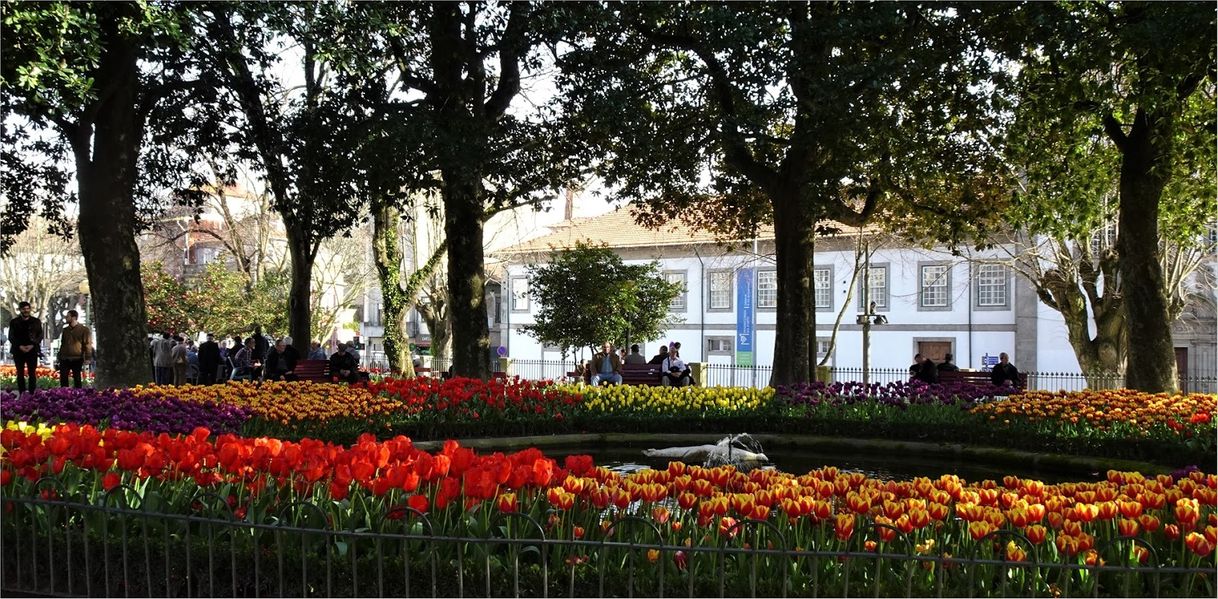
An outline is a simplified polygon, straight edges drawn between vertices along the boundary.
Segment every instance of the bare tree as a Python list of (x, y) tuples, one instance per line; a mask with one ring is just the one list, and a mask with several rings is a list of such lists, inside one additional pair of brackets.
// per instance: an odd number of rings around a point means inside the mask
[(15, 314), (18, 302), (29, 301), (33, 307), (36, 315), (42, 319), (48, 337), (57, 320), (50, 315), (52, 304), (58, 296), (78, 293), (79, 286), (86, 280), (84, 261), (78, 243), (51, 231), (48, 222), (39, 217), (33, 217), (28, 228), (14, 240), (13, 244), (0, 259), (0, 296), (5, 310)]
[(372, 242), (370, 233), (367, 226), (353, 228), (350, 237), (335, 237), (322, 241), (314, 267), (312, 279), (311, 307), (312, 321), (311, 331), (314, 338), (324, 340), (336, 327), (345, 323), (340, 322), (344, 312), (353, 309), (376, 276), (372, 261), (366, 253)]
[[(1113, 221), (1090, 232), (1086, 239), (1018, 234), (1014, 249), (1002, 244), (1007, 254), (1005, 259), (990, 261), (1006, 264), (1031, 283), (1042, 303), (1060, 313), (1065, 321), (1069, 340), (1084, 374), (1099, 376), (1124, 373), (1129, 351), (1127, 315), (1119, 271), (1117, 245), (1118, 231)], [(1179, 318), (1190, 300), (1189, 284), (1206, 254), (1204, 246), (1179, 244), (1161, 239), (1157, 253), (1164, 276), (1161, 291), (1167, 301), (1169, 318), (1173, 321)], [(1088, 381), (1096, 386), (1103, 381)]]

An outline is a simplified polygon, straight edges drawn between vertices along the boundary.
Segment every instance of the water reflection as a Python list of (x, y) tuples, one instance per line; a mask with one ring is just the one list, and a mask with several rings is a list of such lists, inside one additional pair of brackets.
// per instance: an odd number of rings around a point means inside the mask
[[(826, 466), (835, 466), (842, 472), (860, 472), (873, 479), (882, 480), (908, 480), (919, 477), (937, 478), (944, 474), (954, 474), (970, 481), (1001, 480), (1003, 476), (1010, 475), (1041, 480), (1047, 483), (1093, 481), (1103, 480), (1105, 474), (1098, 472), (1063, 472), (1026, 467), (983, 464), (965, 460), (955, 460), (907, 454), (902, 455), (832, 454), (780, 447), (767, 449), (765, 453), (770, 462), (764, 468), (772, 468), (795, 474), (801, 474)], [(545, 453), (555, 458), (573, 454), (587, 454), (593, 456), (595, 462), (619, 473), (629, 473), (648, 468), (664, 469), (673, 458), (644, 455), (647, 447), (637, 446), (606, 447), (602, 446), (546, 447)]]

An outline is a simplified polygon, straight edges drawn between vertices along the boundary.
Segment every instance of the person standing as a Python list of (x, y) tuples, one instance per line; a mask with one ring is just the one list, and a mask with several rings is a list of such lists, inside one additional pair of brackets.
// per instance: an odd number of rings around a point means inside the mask
[(82, 385), (82, 367), (93, 359), (93, 348), (90, 329), (78, 321), (78, 311), (69, 309), (66, 316), (67, 323), (61, 334), (58, 356), (60, 375), (60, 387), (67, 387), (69, 371), (73, 376), (73, 386), (79, 389)]
[(999, 358), (999, 363), (994, 365), (991, 371), (991, 382), (996, 386), (1019, 386), (1019, 373), (1015, 366), (1009, 362), (1009, 357), (1007, 353), (1001, 352)]
[(172, 371), (172, 385), (179, 386), (186, 384), (186, 373), (188, 364), (187, 349), (183, 339), (179, 336), (174, 338), (175, 344), (170, 351)]
[(265, 361), (270, 349), (270, 344), (263, 332), (259, 324), (255, 324), (252, 336), (255, 342), (255, 349), (253, 359), (254, 362), (259, 364)]
[(198, 352), (198, 356), (200, 375), (200, 385), (210, 385), (216, 382), (217, 371), (220, 363), (220, 350), (219, 345), (215, 342), (213, 333), (208, 333), (204, 342), (199, 345)]
[(155, 372), (154, 383), (161, 385), (169, 385), (172, 381), (173, 361), (171, 353), (175, 343), (168, 332), (162, 332), (162, 337), (153, 341), (152, 344)]
[[(37, 387), (37, 379), (36, 370), (43, 337), (42, 322), (31, 315), (32, 309), (31, 304), (27, 301), (23, 301), (18, 304), (19, 314), (9, 322), (8, 337), (11, 344), (11, 353), (17, 369), (17, 375), (18, 394), (23, 393), (27, 390), (33, 392)], [(27, 389), (27, 371), (29, 380)]]

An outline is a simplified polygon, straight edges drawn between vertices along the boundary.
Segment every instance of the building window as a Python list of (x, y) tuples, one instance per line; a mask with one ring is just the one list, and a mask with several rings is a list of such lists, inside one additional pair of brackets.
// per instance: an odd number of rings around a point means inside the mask
[(832, 267), (816, 267), (813, 272), (815, 309), (822, 311), (831, 311), (833, 308), (832, 294), (833, 282), (833, 271)]
[(920, 268), (920, 283), (919, 308), (940, 309), (950, 308), (950, 264), (922, 264)]
[(511, 310), (514, 312), (528, 312), (530, 309), (530, 302), (528, 292), (528, 279), (525, 277), (514, 277), (510, 279), (511, 293)]
[(830, 347), (830, 340), (827, 338), (817, 338), (817, 354), (816, 358), (819, 360), (829, 353)]
[(977, 274), (977, 308), (1004, 308), (1008, 306), (1008, 283), (1009, 277), (1005, 266), (994, 264), (983, 264), (978, 267)]
[(706, 351), (708, 355), (732, 355), (733, 351), (733, 337), (706, 337)]
[(667, 282), (681, 285), (681, 292), (670, 304), (669, 311), (674, 313), (687, 311), (687, 295), (688, 291), (687, 280), (687, 275), (685, 271), (665, 271), (663, 274)]
[[(889, 268), (887, 264), (871, 264), (869, 268), (869, 301), (876, 302), (876, 310), (887, 310), (889, 306)], [(863, 291), (863, 281), (860, 279), (858, 305), (861, 310), (866, 310)]]
[(733, 272), (729, 270), (718, 270), (708, 272), (708, 284), (709, 288), (708, 311), (730, 311), (732, 308), (732, 303), (733, 281), (732, 280)]
[(777, 278), (775, 270), (762, 270), (757, 272), (756, 287), (756, 307), (759, 309), (776, 309), (777, 303)]

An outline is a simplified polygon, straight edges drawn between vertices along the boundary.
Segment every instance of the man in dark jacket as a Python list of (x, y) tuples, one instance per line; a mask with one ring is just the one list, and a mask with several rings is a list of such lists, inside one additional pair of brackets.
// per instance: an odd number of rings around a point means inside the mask
[(937, 369), (939, 373), (948, 372), (954, 372), (958, 371), (958, 367), (953, 363), (953, 356), (951, 353), (947, 353), (943, 362), (938, 365)]
[(662, 365), (668, 356), (668, 349), (667, 345), (660, 345), (657, 355), (653, 356), (648, 362), (648, 364), (657, 365)]
[(299, 353), (291, 344), (291, 337), (286, 337), (279, 340), (267, 356), (264, 368), (264, 379), (270, 381), (284, 380), (293, 382), (297, 378), (294, 371), (299, 360)]
[(198, 360), (200, 372), (200, 384), (205, 385), (210, 385), (215, 383), (218, 369), (220, 362), (220, 351), (219, 346), (214, 340), (214, 335), (210, 333), (206, 335), (206, 341), (200, 344), (198, 350)]
[(915, 355), (915, 363), (911, 366), (910, 371), (913, 378), (928, 384), (938, 383), (938, 371), (937, 366), (933, 361), (928, 358), (924, 358), (922, 354), (919, 353)]
[(1000, 362), (994, 365), (991, 372), (991, 382), (997, 386), (1011, 386), (1018, 387), (1019, 381), (1019, 373), (1015, 366), (1009, 362), (1009, 355), (1004, 352), (999, 355)]
[[(41, 321), (31, 315), (32, 310), (31, 303), (23, 301), (19, 303), (19, 315), (9, 322), (8, 337), (11, 344), (11, 351), (16, 367), (16, 375), (19, 394), (28, 391), (34, 391), (37, 387), (37, 379), (36, 370), (43, 337), (43, 330)], [(28, 387), (26, 382), (27, 373), (29, 378)]]
[(347, 347), (345, 343), (339, 343), (338, 347), (336, 352), (330, 356), (329, 361), (330, 377), (350, 383), (358, 382), (359, 378), (358, 365), (353, 355), (347, 352)]

